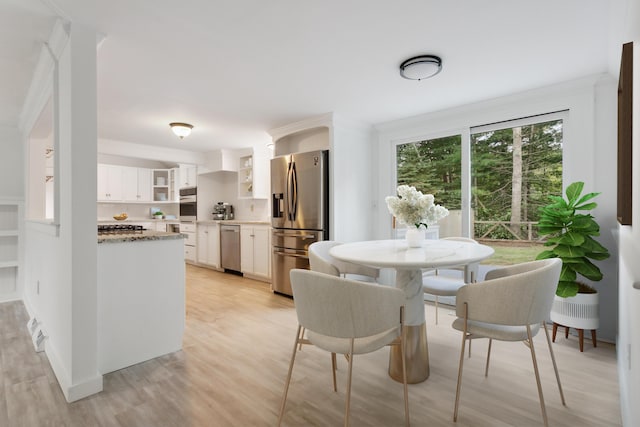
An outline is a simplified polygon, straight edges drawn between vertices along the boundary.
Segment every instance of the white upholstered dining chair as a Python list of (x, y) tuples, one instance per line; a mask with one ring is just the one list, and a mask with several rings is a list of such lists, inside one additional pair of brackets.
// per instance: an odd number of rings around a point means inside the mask
[[(295, 307), (299, 325), (297, 331), (279, 414), (278, 426), (282, 421), (298, 345), (303, 344), (311, 344), (332, 354), (341, 353), (349, 356), (344, 425), (349, 426), (350, 410), (350, 398), (354, 355), (369, 353), (388, 345), (399, 345), (401, 349), (405, 408), (405, 424), (409, 426), (408, 392), (404, 352), (406, 329), (404, 325), (404, 314), (405, 294), (400, 289), (355, 281), (307, 270), (295, 269), (290, 272)], [(335, 391), (335, 356), (332, 361), (334, 387)], [(307, 339), (303, 338), (302, 333), (303, 326), (307, 332)]]
[(549, 315), (563, 262), (557, 258), (524, 263), (489, 271), (481, 285), (465, 285), (457, 291), (456, 312), (457, 318), (451, 326), (462, 332), (462, 340), (453, 421), (457, 420), (461, 388), (465, 345), (467, 339), (482, 338), (489, 338), (489, 342), (485, 372), (487, 377), (492, 340), (511, 341), (524, 341), (530, 350), (544, 424), (548, 427), (548, 422), (533, 341), (534, 337), (542, 327), (545, 333), (554, 369), (562, 403), (566, 405), (550, 338), (545, 323)]
[[(465, 285), (465, 276), (470, 277), (471, 284), (476, 281), (478, 273), (478, 263), (468, 264), (470, 265), (448, 267), (445, 269), (434, 269), (428, 270), (423, 273), (423, 290), (425, 294), (435, 295), (435, 323), (438, 324), (438, 307), (439, 297), (444, 296), (456, 296), (458, 289)], [(472, 239), (463, 237), (445, 237), (440, 240), (458, 241), (463, 242), (477, 244), (478, 242)], [(451, 270), (455, 271), (454, 275), (442, 274), (444, 270)]]
[(311, 244), (308, 249), (310, 266), (310, 270), (350, 279), (375, 282), (378, 278), (380, 274), (380, 270), (376, 268), (347, 262), (336, 259), (330, 255), (329, 250), (333, 247), (343, 243), (335, 241), (319, 241)]

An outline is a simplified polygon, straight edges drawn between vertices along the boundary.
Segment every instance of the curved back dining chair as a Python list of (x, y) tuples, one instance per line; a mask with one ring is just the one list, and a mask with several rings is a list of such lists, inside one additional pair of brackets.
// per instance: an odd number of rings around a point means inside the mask
[[(400, 345), (402, 359), (405, 411), (405, 424), (409, 426), (408, 392), (404, 352), (405, 346), (404, 310), (405, 298), (404, 292), (400, 289), (345, 279), (307, 270), (293, 269), (290, 274), (296, 312), (299, 323), (280, 409), (278, 426), (282, 421), (296, 354), (296, 347), (301, 344), (311, 344), (332, 354), (339, 353), (347, 355), (349, 360), (344, 425), (349, 426), (350, 410), (350, 396), (354, 355), (369, 353), (388, 345)], [(307, 339), (303, 338), (302, 333), (303, 326), (307, 332)], [(333, 374), (335, 383), (335, 364), (333, 364)]]
[(462, 331), (462, 340), (453, 421), (457, 420), (461, 386), (465, 345), (467, 339), (478, 338), (489, 338), (489, 342), (485, 372), (488, 376), (489, 360), (492, 340), (511, 341), (524, 341), (530, 350), (544, 423), (548, 427), (548, 423), (534, 346), (533, 339), (542, 326), (545, 332), (560, 394), (563, 405), (566, 405), (549, 335), (546, 324), (551, 308), (562, 266), (562, 261), (556, 258), (519, 264), (490, 271), (481, 285), (465, 285), (457, 291), (456, 311), (457, 319), (452, 323), (453, 328)]
[(319, 241), (311, 244), (308, 249), (309, 253), (310, 270), (316, 271), (336, 276), (364, 281), (377, 281), (380, 273), (379, 269), (338, 260), (331, 256), (329, 252), (332, 247), (343, 244), (335, 241)]
[[(458, 289), (466, 284), (465, 276), (470, 276), (471, 282), (475, 282), (478, 272), (478, 263), (473, 263), (468, 265), (448, 267), (445, 269), (436, 269), (428, 270), (423, 273), (423, 290), (425, 294), (435, 295), (435, 323), (438, 324), (438, 305), (440, 296), (456, 296)], [(479, 244), (473, 239), (462, 237), (446, 237), (439, 240), (459, 241), (468, 243)], [(456, 270), (456, 276), (441, 274), (443, 270)]]

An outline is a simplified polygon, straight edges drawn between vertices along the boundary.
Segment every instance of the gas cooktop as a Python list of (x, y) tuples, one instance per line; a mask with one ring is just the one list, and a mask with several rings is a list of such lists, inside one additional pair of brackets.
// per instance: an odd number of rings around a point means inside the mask
[(111, 224), (107, 225), (98, 225), (97, 228), (98, 235), (109, 235), (113, 234), (117, 235), (132, 234), (141, 234), (146, 230), (142, 225), (124, 224)]

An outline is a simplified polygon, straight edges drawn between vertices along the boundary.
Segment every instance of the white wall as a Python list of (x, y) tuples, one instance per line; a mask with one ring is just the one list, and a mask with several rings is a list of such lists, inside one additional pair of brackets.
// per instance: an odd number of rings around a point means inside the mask
[[(634, 41), (634, 52), (633, 77), (634, 83), (633, 106), (633, 175), (632, 226), (617, 226), (619, 258), (619, 315), (618, 319), (619, 333), (617, 343), (618, 366), (622, 420), (624, 426), (635, 426), (640, 425), (640, 363), (640, 290), (633, 289), (633, 282), (640, 282), (640, 265), (638, 256), (640, 250), (640, 179), (640, 118), (640, 2), (636, 0), (621, 0), (612, 4), (616, 11), (610, 18), (623, 17), (611, 22), (609, 69), (613, 76), (618, 76), (623, 43)], [(616, 176), (611, 170), (612, 179)]]
[[(640, 110), (640, 33), (634, 41), (633, 88), (633, 167), (632, 186), (633, 190), (632, 211), (632, 226), (618, 226), (620, 259), (619, 308), (618, 367), (623, 425), (628, 426), (640, 425), (640, 408), (637, 403), (640, 399), (640, 289), (633, 289), (633, 283), (640, 283), (640, 265), (639, 261), (640, 247), (640, 174)], [(640, 23), (636, 28), (640, 32)]]
[(377, 238), (389, 238), (391, 234), (391, 218), (383, 201), (386, 196), (395, 193), (395, 165), (389, 160), (394, 158), (395, 142), (417, 140), (437, 134), (443, 135), (463, 132), (470, 127), (551, 112), (569, 110), (569, 116), (564, 125), (565, 142), (563, 148), (563, 180), (565, 185), (575, 181), (584, 181), (588, 191), (602, 192), (598, 199), (599, 207), (594, 213), (601, 227), (602, 233), (600, 240), (611, 252), (612, 256), (609, 260), (599, 263), (604, 275), (604, 280), (595, 284), (601, 295), (599, 338), (613, 342), (617, 332), (617, 253), (612, 233), (615, 228), (616, 185), (611, 176), (616, 167), (614, 114), (615, 84), (609, 75), (590, 77), (496, 99), (378, 125), (377, 195), (378, 207), (376, 211), (375, 228)]
[(56, 178), (59, 185), (58, 203), (59, 209), (58, 224), (27, 223), (25, 227), (25, 283), (24, 300), (29, 313), (42, 322), (42, 326), (48, 337), (44, 348), (66, 399), (72, 401), (102, 390), (102, 377), (97, 370), (97, 245), (95, 232), (96, 210), (97, 141), (96, 36), (95, 31), (75, 23), (70, 26), (68, 41), (58, 57), (58, 75), (53, 87), (57, 89), (58, 120), (55, 127), (60, 134), (56, 154), (60, 162)]

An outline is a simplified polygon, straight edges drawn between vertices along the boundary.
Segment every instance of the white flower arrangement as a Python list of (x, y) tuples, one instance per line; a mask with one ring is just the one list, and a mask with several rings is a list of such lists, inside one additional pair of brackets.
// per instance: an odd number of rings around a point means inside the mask
[(404, 185), (400, 185), (397, 189), (398, 196), (388, 196), (385, 200), (390, 213), (396, 217), (399, 222), (409, 226), (413, 224), (417, 228), (424, 225), (426, 229), (429, 225), (435, 224), (441, 219), (448, 215), (449, 211), (441, 205), (434, 204), (434, 196), (431, 194), (424, 194), (412, 186)]

